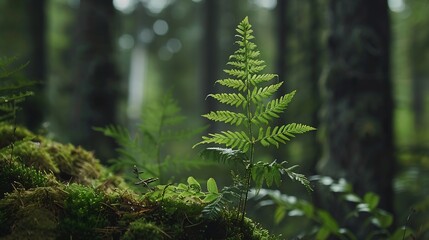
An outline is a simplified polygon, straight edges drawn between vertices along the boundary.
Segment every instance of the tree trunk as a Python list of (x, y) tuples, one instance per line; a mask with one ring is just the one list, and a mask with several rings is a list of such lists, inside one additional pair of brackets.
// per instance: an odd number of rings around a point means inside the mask
[(94, 126), (98, 127), (115, 123), (117, 119), (117, 107), (120, 94), (120, 80), (117, 68), (113, 58), (114, 50), (114, 38), (113, 29), (115, 21), (115, 11), (112, 1), (100, 0), (82, 0), (79, 7), (77, 24), (75, 58), (75, 71), (72, 90), (72, 114), (69, 128), (75, 133), (73, 141), (96, 151), (101, 158), (111, 156), (114, 150), (114, 146), (111, 141), (92, 130)]
[(393, 196), (392, 181), (395, 163), (393, 155), (392, 112), (392, 98), (389, 71), (389, 53), (390, 39), (388, 5), (386, 0), (329, 0), (329, 22), (330, 34), (328, 42), (329, 56), (329, 69), (324, 82), (324, 114), (323, 119), (327, 137), (325, 144), (324, 160), (320, 164), (321, 172), (328, 175), (345, 178), (352, 183), (355, 191), (361, 195), (367, 192), (372, 191), (380, 195), (380, 208), (393, 212)]
[[(203, 67), (202, 65), (203, 73), (203, 99), (206, 97), (205, 103), (204, 113), (208, 113), (216, 110), (216, 101), (212, 98), (206, 98), (210, 94), (215, 92), (215, 82), (217, 79), (219, 69), (218, 68), (218, 41), (217, 43), (218, 35), (218, 15), (217, 17), (218, 4), (216, 0), (206, 0), (205, 2), (203, 19), (204, 39), (203, 43), (200, 47), (202, 48), (203, 52)], [(215, 128), (214, 124), (208, 121), (205, 123), (210, 125), (208, 132), (213, 132)]]
[(36, 96), (30, 99), (24, 103), (23, 108), (25, 109), (24, 120), (24, 125), (32, 130), (36, 130), (41, 127), (42, 122), (45, 120), (45, 110), (47, 106), (45, 94), (45, 85), (47, 81), (46, 76), (46, 30), (46, 18), (45, 20), (46, 12), (45, 10), (46, 6), (46, 0), (39, 0), (37, 1), (32, 0), (28, 1), (27, 0), (26, 9), (28, 16), (28, 28), (29, 36), (28, 34), (29, 42), (31, 43), (29, 55), (29, 64), (26, 70), (28, 76), (30, 80), (37, 81), (38, 83), (34, 89)]

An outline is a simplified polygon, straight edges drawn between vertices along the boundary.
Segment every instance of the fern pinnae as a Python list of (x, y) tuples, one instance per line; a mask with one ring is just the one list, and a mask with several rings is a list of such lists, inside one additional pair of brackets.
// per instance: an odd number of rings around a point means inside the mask
[(229, 124), (238, 126), (245, 122), (246, 118), (247, 119), (245, 115), (241, 113), (237, 113), (229, 111), (216, 111), (214, 112), (210, 112), (209, 114), (201, 115), (204, 117), (210, 120), (220, 122), (229, 123)]
[(235, 89), (239, 89), (238, 90), (243, 92), (247, 91), (247, 87), (245, 83), (241, 80), (234, 79), (228, 78), (227, 79), (217, 80), (216, 83), (217, 83), (224, 86)]
[[(233, 93), (224, 93), (210, 94), (209, 97), (215, 98), (218, 102), (237, 107), (236, 111), (217, 111), (202, 115), (210, 120), (240, 126), (245, 131), (223, 131), (219, 133), (211, 133), (207, 136), (203, 136), (201, 141), (193, 147), (202, 144), (217, 144), (225, 146), (233, 151), (237, 151), (245, 156), (241, 160), (246, 169), (242, 180), (245, 189), (240, 194), (237, 214), (243, 221), (249, 192), (252, 179), (258, 188), (262, 187), (263, 182), (269, 185), (274, 183), (279, 185), (281, 175), (288, 174), (292, 179), (300, 181), (303, 185), (309, 186), (304, 175), (300, 175), (286, 169), (275, 161), (271, 164), (267, 164), (260, 161), (255, 163), (255, 145), (260, 144), (265, 147), (274, 145), (278, 148), (280, 144), (284, 144), (297, 134), (313, 130), (314, 128), (300, 124), (287, 124), (271, 128), (269, 124), (274, 118), (279, 118), (295, 95), (295, 91), (284, 95), (277, 99), (271, 99), (284, 83), (282, 82), (267, 84), (279, 76), (275, 74), (263, 74), (259, 73), (266, 68), (264, 60), (257, 59), (260, 54), (255, 43), (249, 41), (254, 38), (250, 23), (247, 17), (237, 26), (237, 41), (238, 49), (229, 58), (227, 65), (233, 67), (223, 71), (230, 76), (225, 79), (217, 80), (216, 82), (233, 90)], [(216, 154), (225, 155), (218, 158), (232, 159), (227, 150), (215, 150)], [(263, 123), (269, 126), (263, 128)]]
[(241, 93), (235, 94), (237, 93), (223, 93), (219, 94), (209, 94), (209, 96), (217, 100), (222, 103), (233, 106), (238, 107), (243, 106), (243, 107), (247, 104), (247, 100)]

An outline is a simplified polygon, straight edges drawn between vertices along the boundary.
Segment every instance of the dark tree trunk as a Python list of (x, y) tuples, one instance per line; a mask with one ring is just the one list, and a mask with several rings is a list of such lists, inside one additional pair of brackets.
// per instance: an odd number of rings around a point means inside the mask
[[(319, 114), (321, 99), (319, 91), (319, 81), (321, 73), (321, 68), (322, 54), (320, 41), (321, 37), (321, 28), (320, 5), (318, 0), (308, 0), (309, 8), (309, 14), (310, 16), (308, 42), (307, 46), (308, 50), (308, 59), (309, 73), (308, 86), (309, 108), (309, 112), (311, 116), (311, 126), (319, 127), (320, 123)], [(311, 135), (305, 145), (311, 147), (312, 151), (306, 151), (306, 158), (310, 164), (310, 174), (316, 174), (316, 166), (321, 154), (321, 144), (318, 140), (316, 135)]]
[[(278, 48), (277, 57), (277, 72), (280, 81), (284, 81), (287, 74), (287, 63), (286, 59), (287, 53), (287, 42), (289, 29), (287, 19), (287, 8), (289, 0), (283, 0), (278, 2), (276, 9), (277, 11), (277, 30), (278, 38), (277, 46), (278, 44), (277, 50)], [(287, 93), (285, 86), (278, 91), (279, 96), (282, 96)]]
[(29, 55), (29, 64), (26, 70), (28, 76), (30, 80), (37, 81), (38, 83), (34, 89), (36, 96), (30, 99), (24, 103), (23, 108), (25, 109), (24, 120), (24, 124), (29, 128), (33, 130), (37, 130), (45, 119), (45, 110), (47, 107), (44, 89), (46, 84), (46, 40), (46, 18), (45, 20), (46, 12), (45, 10), (46, 6), (46, 0), (41, 0), (35, 1), (31, 0), (26, 2), (26, 11), (28, 15), (28, 29), (29, 43), (31, 43)]
[(351, 182), (356, 192), (361, 195), (369, 191), (373, 191), (381, 196), (380, 207), (389, 211), (393, 212), (393, 198), (392, 181), (395, 163), (393, 155), (392, 112), (392, 102), (391, 85), (389, 73), (389, 53), (390, 39), (388, 5), (386, 0), (329, 0), (329, 22), (330, 34), (328, 42), (329, 56), (329, 70), (324, 81), (325, 98), (324, 109), (324, 121), (327, 137), (324, 160), (321, 164), (321, 173), (339, 177), (344, 177)]
[(112, 143), (104, 137), (91, 130), (95, 126), (99, 127), (115, 123), (117, 119), (117, 107), (120, 94), (120, 80), (117, 68), (113, 58), (114, 52), (114, 35), (115, 11), (112, 1), (100, 0), (81, 0), (78, 13), (76, 39), (75, 60), (75, 72), (72, 85), (73, 103), (72, 116), (69, 127), (75, 133), (73, 141), (96, 151), (98, 157), (108, 157), (112, 152), (114, 148)]
[[(203, 20), (204, 24), (203, 26), (204, 32), (203, 43), (200, 47), (202, 48), (203, 56), (203, 85), (202, 85), (204, 98), (208, 95), (215, 92), (215, 82), (217, 79), (219, 69), (218, 68), (218, 41), (217, 43), (218, 35), (218, 18), (217, 14), (218, 8), (218, 2), (215, 0), (205, 0)], [(211, 98), (206, 98), (205, 103), (204, 113), (208, 113), (216, 109), (216, 102)], [(215, 128), (211, 122), (206, 124), (210, 124), (209, 132), (213, 132)]]

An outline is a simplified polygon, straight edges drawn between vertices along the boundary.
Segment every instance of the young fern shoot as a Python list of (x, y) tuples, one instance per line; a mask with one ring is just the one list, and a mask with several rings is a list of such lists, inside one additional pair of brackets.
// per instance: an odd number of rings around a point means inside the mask
[(254, 37), (251, 25), (247, 17), (239, 23), (236, 32), (238, 49), (229, 58), (227, 65), (232, 67), (223, 71), (230, 76), (215, 82), (231, 90), (227, 93), (219, 93), (207, 95), (221, 103), (232, 106), (235, 111), (224, 110), (220, 111), (213, 111), (202, 116), (210, 120), (236, 126), (239, 130), (228, 130), (217, 133), (212, 133), (202, 137), (202, 141), (193, 146), (203, 144), (218, 144), (223, 145), (227, 148), (212, 147), (203, 151), (203, 155), (217, 156), (218, 159), (238, 159), (245, 167), (244, 177), (245, 189), (241, 194), (238, 209), (238, 213), (243, 221), (246, 208), (246, 204), (252, 179), (257, 189), (261, 188), (264, 182), (270, 187), (273, 183), (280, 185), (282, 175), (288, 175), (291, 179), (299, 181), (309, 189), (311, 189), (309, 182), (303, 175), (292, 171), (297, 166), (285, 167), (286, 162), (276, 163), (278, 162), (266, 163), (261, 161), (255, 162), (255, 146), (260, 145), (264, 147), (276, 146), (278, 148), (280, 144), (284, 144), (297, 134), (315, 130), (315, 128), (301, 124), (293, 123), (272, 127), (269, 124), (283, 113), (295, 94), (295, 90), (277, 99), (272, 98), (284, 82), (269, 84), (272, 80), (277, 78), (277, 74), (265, 74), (261, 73), (266, 66), (263, 60), (258, 59), (260, 54), (255, 43), (251, 41)]

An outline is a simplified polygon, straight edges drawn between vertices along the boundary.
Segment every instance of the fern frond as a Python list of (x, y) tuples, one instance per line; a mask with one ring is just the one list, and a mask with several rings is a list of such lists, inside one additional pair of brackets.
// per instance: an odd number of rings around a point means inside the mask
[(283, 83), (284, 82), (279, 82), (279, 83), (272, 85), (267, 86), (263, 88), (259, 88), (255, 87), (251, 94), (250, 99), (255, 104), (262, 101), (267, 98), (271, 97), (273, 94), (277, 92), (277, 91)]
[(247, 100), (246, 99), (242, 94), (238, 93), (221, 93), (219, 94), (209, 94), (210, 97), (212, 97), (222, 103), (238, 107), (243, 106), (243, 107), (247, 104)]
[(214, 112), (210, 112), (209, 114), (201, 115), (204, 117), (210, 120), (220, 122), (228, 123), (232, 125), (236, 125), (238, 126), (246, 122), (248, 118), (244, 114), (240, 113), (237, 113), (229, 111), (216, 111)]
[(249, 148), (251, 141), (247, 135), (244, 131), (238, 132), (227, 131), (223, 131), (220, 133), (209, 134), (209, 137), (205, 136), (202, 137), (203, 141), (200, 142), (193, 146), (194, 147), (201, 144), (208, 144), (212, 143), (225, 145), (225, 146), (233, 148), (237, 148), (243, 151), (243, 152), (247, 152)]
[(236, 77), (240, 79), (246, 79), (246, 75), (247, 75), (245, 70), (231, 69), (225, 69), (224, 72), (234, 77)]
[(246, 66), (244, 62), (240, 61), (231, 61), (227, 62), (227, 65), (230, 65), (236, 67), (240, 69), (245, 69)]
[(312, 188), (310, 182), (305, 176), (305, 175), (293, 172), (293, 168), (294, 169), (298, 167), (298, 165), (294, 165), (294, 166), (288, 168), (284, 168), (282, 169), (286, 172), (290, 179), (295, 180), (299, 182), (307, 188), (307, 190), (312, 191)]
[(275, 99), (267, 103), (265, 107), (262, 107), (257, 110), (255, 115), (251, 120), (252, 123), (257, 124), (263, 123), (268, 124), (271, 119), (275, 118), (279, 118), (279, 114), (283, 113), (286, 108), (293, 98), (296, 92), (297, 91), (291, 91), (293, 92), (287, 94), (283, 96), (278, 99)]
[(241, 80), (231, 79), (232, 78), (229, 78), (225, 79), (217, 80), (216, 83), (218, 83), (222, 85), (230, 88), (237, 89), (240, 91), (247, 91), (247, 87), (245, 83)]
[(252, 74), (249, 79), (249, 82), (254, 86), (256, 86), (264, 82), (267, 82), (272, 80), (274, 78), (279, 76), (276, 74)]
[(314, 128), (306, 125), (293, 123), (289, 124), (278, 127), (278, 126), (274, 127), (271, 131), (271, 127), (267, 127), (265, 131), (265, 134), (263, 128), (259, 128), (259, 135), (257, 140), (256, 141), (261, 143), (263, 146), (267, 146), (274, 145), (279, 148), (279, 143), (283, 143), (284, 145), (287, 141), (291, 140), (289, 139), (296, 136), (293, 134), (299, 134), (314, 130), (316, 129)]
[(236, 163), (240, 163), (245, 159), (247, 158), (245, 154), (242, 151), (229, 148), (221, 148), (214, 147), (210, 148), (207, 148), (203, 150), (200, 154), (200, 155), (203, 159), (219, 161), (220, 162), (227, 162), (235, 164)]

